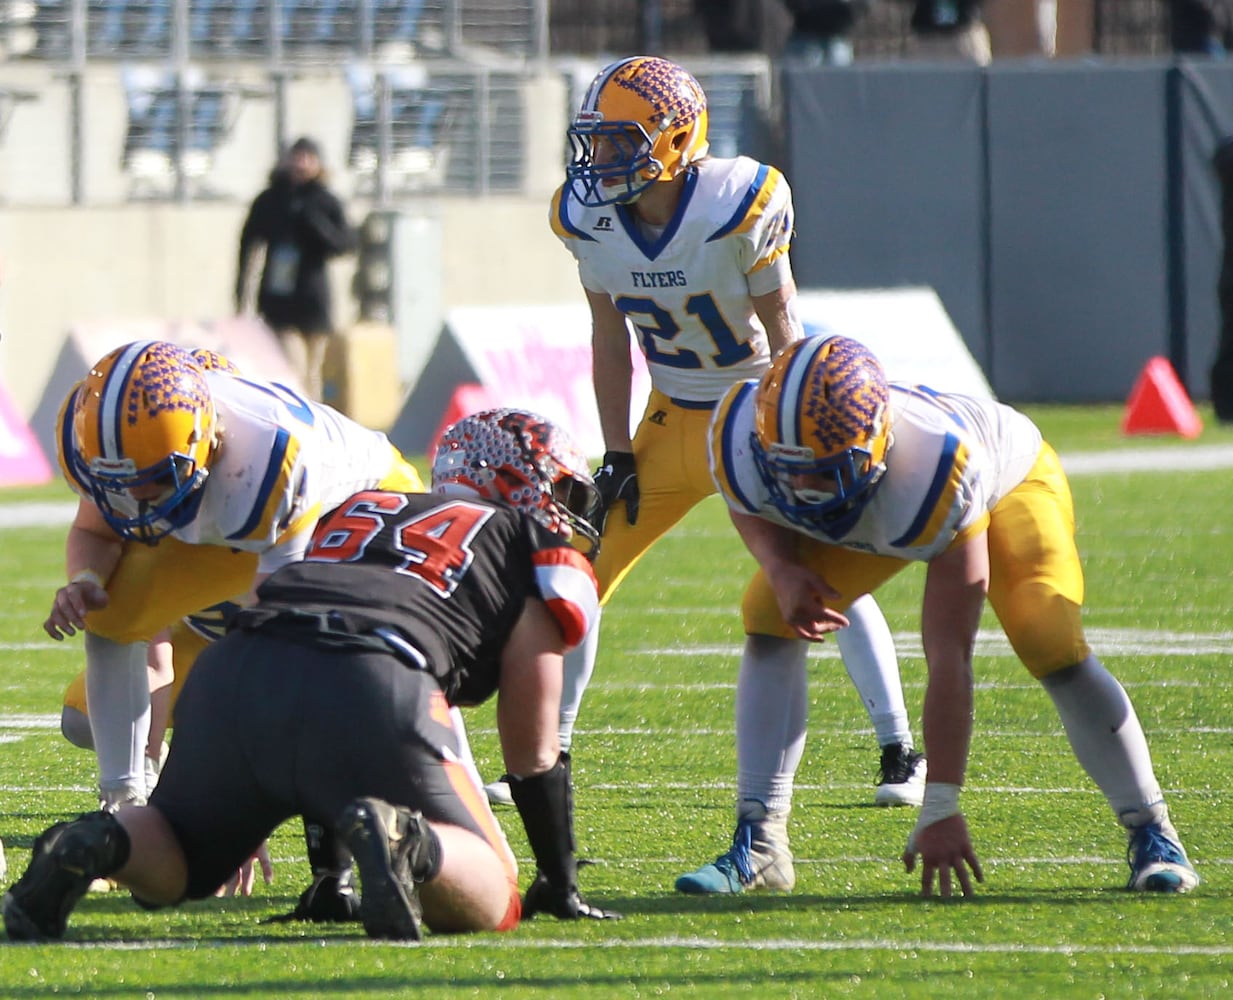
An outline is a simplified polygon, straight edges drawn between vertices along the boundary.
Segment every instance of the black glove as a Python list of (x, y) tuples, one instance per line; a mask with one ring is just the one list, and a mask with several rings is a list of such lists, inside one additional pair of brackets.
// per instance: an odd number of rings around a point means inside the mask
[(621, 920), (621, 914), (588, 904), (581, 896), (576, 887), (561, 889), (554, 888), (542, 872), (537, 871), (536, 877), (526, 892), (523, 903), (523, 919), (529, 919), (542, 911), (563, 920), (593, 919), (600, 920)]
[(354, 889), (352, 874), (349, 870), (341, 873), (315, 876), (312, 884), (302, 893), (293, 911), (268, 918), (261, 923), (283, 923), (295, 921), (305, 921), (317, 923), (332, 922), (354, 922), (360, 920), (360, 899)]
[(618, 500), (625, 501), (627, 522), (631, 525), (636, 525), (640, 498), (634, 454), (627, 452), (607, 451), (604, 456), (602, 465), (594, 474), (594, 482), (600, 497), (600, 503), (595, 522), (596, 529), (602, 536), (610, 507)]
[(349, 870), (338, 874), (332, 874), (316, 877), (313, 882), (301, 895), (290, 919), (316, 922), (350, 922), (359, 920), (360, 901), (353, 887), (352, 874)]

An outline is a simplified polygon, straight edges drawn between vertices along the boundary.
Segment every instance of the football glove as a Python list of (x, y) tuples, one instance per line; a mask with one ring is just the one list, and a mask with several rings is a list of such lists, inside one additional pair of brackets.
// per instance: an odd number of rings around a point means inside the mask
[(313, 882), (301, 895), (293, 911), (268, 918), (262, 922), (273, 923), (304, 921), (318, 923), (356, 922), (360, 920), (360, 899), (354, 888), (351, 871), (314, 876)]
[(602, 535), (610, 508), (618, 499), (625, 502), (627, 522), (632, 526), (637, 522), (640, 498), (634, 454), (628, 452), (608, 451), (604, 456), (602, 465), (594, 474), (594, 483), (601, 499), (595, 522), (596, 530)]
[(542, 912), (563, 920), (595, 919), (600, 920), (621, 920), (621, 914), (591, 905), (584, 900), (575, 886), (560, 888), (553, 887), (546, 876), (537, 870), (536, 877), (526, 892), (523, 903), (523, 919), (529, 919)]

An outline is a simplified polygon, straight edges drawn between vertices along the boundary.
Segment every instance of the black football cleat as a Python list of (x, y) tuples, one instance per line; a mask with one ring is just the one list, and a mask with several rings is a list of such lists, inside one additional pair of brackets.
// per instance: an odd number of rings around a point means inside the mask
[(3, 919), (9, 939), (25, 941), (60, 940), (65, 934), (69, 914), (97, 877), (114, 872), (126, 862), (129, 850), (127, 834), (112, 813), (100, 811), (83, 815), (74, 821), (55, 824), (38, 837), (33, 845), (31, 861), (25, 873), (3, 897)]
[(359, 872), (361, 887), (359, 916), (369, 937), (382, 939), (419, 941), (422, 937), (421, 924), (422, 910), (417, 888), (428, 865), (428, 857), (434, 851), (436, 838), (421, 813), (374, 798), (359, 798), (344, 810), (336, 830), (352, 855)]

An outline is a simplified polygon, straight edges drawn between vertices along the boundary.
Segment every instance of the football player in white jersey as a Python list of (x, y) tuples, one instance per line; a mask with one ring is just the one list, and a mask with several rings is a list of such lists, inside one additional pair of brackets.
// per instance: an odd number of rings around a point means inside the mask
[[(644, 552), (700, 501), (715, 493), (706, 465), (706, 431), (714, 405), (731, 383), (761, 375), (773, 353), (801, 335), (789, 256), (794, 216), (789, 185), (778, 169), (746, 157), (723, 159), (708, 156), (706, 96), (695, 79), (679, 65), (662, 58), (639, 56), (611, 63), (594, 79), (568, 132), (574, 152), (565, 183), (553, 197), (550, 217), (553, 230), (575, 257), (593, 320), (593, 380), (607, 453), (595, 478), (606, 504), (603, 542), (595, 567), (604, 604)], [(837, 640), (883, 750), (877, 802), (918, 805), (923, 787), (924, 758), (914, 752), (891, 635), (876, 603), (869, 598), (852, 610), (850, 627)], [(764, 756), (755, 763), (757, 791), (740, 809), (763, 823), (784, 825), (792, 778), (776, 761)], [(594, 666), (599, 626), (568, 659), (560, 739), (568, 747), (581, 698)], [(630, 437), (631, 377), (630, 328), (651, 372), (652, 392), (634, 438)], [(805, 683), (804, 664), (782, 663), (783, 683)], [(772, 887), (790, 888), (791, 871), (767, 875)], [(749, 700), (737, 709), (761, 719), (764, 707)]]
[(222, 601), (241, 598), (277, 568), (300, 559), (320, 515), (356, 491), (374, 487), (421, 491), (421, 477), (382, 434), (363, 427), (328, 407), (305, 400), (285, 386), (246, 378), (209, 358), (157, 340), (130, 343), (107, 354), (68, 395), (60, 417), (58, 447), (61, 469), (81, 500), (66, 542), (67, 584), (58, 590), (44, 628), (56, 640), (85, 630), (86, 685), (93, 742), (99, 763), (101, 803), (107, 808), (147, 799), (146, 752), (150, 720), (150, 696), (146, 653), (148, 641), (181, 618)]
[(923, 719), (929, 771), (922, 810), (902, 857), (910, 873), (920, 857), (922, 895), (970, 893), (983, 875), (959, 805), (972, 728), (973, 650), (986, 593), (1018, 657), (1051, 697), (1078, 761), (1097, 784), (1128, 835), (1129, 890), (1185, 893), (1199, 882), (1170, 820), (1140, 723), (1122, 687), (1090, 650), (1080, 621), (1085, 583), (1076, 545), (1072, 496), (1058, 457), (1026, 415), (993, 401), (887, 382), (881, 365), (865, 347), (844, 337), (811, 337), (779, 354), (761, 380), (734, 384), (716, 410), (709, 451), (713, 474), (737, 529), (760, 565), (742, 603), (750, 669), (741, 682), (757, 685), (765, 649), (786, 645), (804, 646), (845, 625), (844, 609), (913, 561), (927, 562), (921, 632), (929, 671)]

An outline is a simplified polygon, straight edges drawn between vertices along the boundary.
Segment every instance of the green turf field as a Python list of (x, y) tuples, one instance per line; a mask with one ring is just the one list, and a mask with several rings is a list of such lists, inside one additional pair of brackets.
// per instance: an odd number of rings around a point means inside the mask
[[(272, 838), (277, 880), (248, 899), (207, 901), (160, 913), (138, 911), (124, 893), (88, 896), (72, 917), (66, 942), (55, 946), (0, 945), (0, 998), (35, 998), (56, 994), (98, 997), (684, 997), (1167, 998), (1227, 995), (1233, 979), (1233, 856), (1228, 787), (1233, 772), (1230, 593), (1233, 550), (1232, 469), (1073, 475), (1088, 582), (1087, 622), (1093, 646), (1131, 693), (1151, 743), (1159, 778), (1203, 884), (1189, 897), (1136, 897), (1125, 893), (1124, 839), (1101, 797), (1075, 763), (1047, 697), (1010, 655), (990, 616), (978, 650), (976, 725), (964, 804), (987, 880), (972, 901), (921, 901), (898, 859), (916, 813), (872, 807), (876, 751), (867, 722), (829, 642), (811, 659), (811, 726), (791, 824), (799, 885), (793, 895), (696, 898), (673, 893), (674, 877), (725, 850), (731, 829), (734, 756), (732, 702), (740, 633), (737, 605), (750, 563), (716, 499), (705, 504), (646, 558), (614, 600), (605, 619), (604, 646), (575, 742), (577, 836), (587, 898), (625, 913), (621, 923), (571, 925), (540, 917), (510, 934), (428, 939), (417, 947), (369, 943), (357, 927), (325, 928), (261, 922), (291, 907), (307, 877), (297, 823)], [(6, 598), (0, 617), (5, 668), (0, 675), (0, 827), (13, 879), (23, 870), (33, 837), (47, 825), (93, 804), (93, 760), (63, 741), (55, 727), (61, 689), (80, 667), (80, 640), (57, 646), (39, 628), (62, 571), (63, 527), (0, 531), (0, 574)], [(1118, 408), (1032, 410), (1063, 455), (1109, 448), (1161, 447), (1161, 460), (1233, 442), (1233, 430), (1211, 426), (1197, 442), (1120, 438)], [(905, 690), (917, 733), (924, 672), (917, 635), (920, 572), (913, 568), (879, 595), (899, 643)], [(499, 773), (491, 707), (469, 714), (475, 752), (489, 777)], [(531, 858), (515, 813), (503, 810), (507, 831), (524, 868)], [(61, 489), (0, 492), (0, 504), (65, 497)]]

